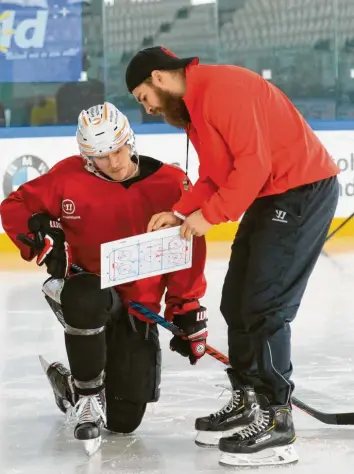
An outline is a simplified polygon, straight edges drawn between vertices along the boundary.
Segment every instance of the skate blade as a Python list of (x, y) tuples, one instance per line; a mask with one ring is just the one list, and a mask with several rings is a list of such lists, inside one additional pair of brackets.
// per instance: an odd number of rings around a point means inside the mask
[(50, 364), (43, 356), (39, 355), (39, 360), (43, 369), (45, 373), (46, 375), (47, 373), (48, 369), (50, 365)]
[(245, 428), (245, 426), (241, 426), (227, 431), (198, 431), (195, 440), (195, 444), (200, 447), (205, 448), (218, 448), (220, 438), (225, 437), (229, 437)]
[(101, 445), (101, 436), (98, 436), (100, 437), (94, 439), (88, 440), (83, 441), (85, 451), (88, 456), (91, 456), (97, 452)]
[(299, 459), (298, 455), (293, 445), (284, 446), (273, 448), (269, 448), (259, 452), (250, 454), (244, 453), (229, 453), (223, 452), (219, 460), (219, 464), (226, 466), (249, 467), (273, 466), (297, 463)]

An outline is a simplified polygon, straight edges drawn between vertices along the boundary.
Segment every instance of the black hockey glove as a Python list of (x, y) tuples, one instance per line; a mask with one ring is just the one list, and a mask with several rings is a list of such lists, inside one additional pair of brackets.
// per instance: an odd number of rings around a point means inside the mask
[(184, 304), (180, 310), (174, 308), (174, 314), (173, 323), (179, 327), (186, 335), (185, 337), (175, 336), (170, 340), (170, 349), (177, 352), (185, 357), (189, 357), (190, 364), (194, 366), (205, 353), (206, 341), (208, 335), (207, 324), (207, 311), (205, 307), (198, 305), (200, 304), (196, 301), (188, 303)]
[(44, 264), (46, 265), (48, 274), (57, 279), (63, 278), (68, 275), (71, 263), (71, 253), (69, 245), (65, 240), (65, 235), (61, 225), (58, 221), (51, 219), (47, 214), (33, 214), (28, 221), (28, 227), (30, 232), (33, 236), (35, 252), (37, 256), (37, 264), (40, 266)]

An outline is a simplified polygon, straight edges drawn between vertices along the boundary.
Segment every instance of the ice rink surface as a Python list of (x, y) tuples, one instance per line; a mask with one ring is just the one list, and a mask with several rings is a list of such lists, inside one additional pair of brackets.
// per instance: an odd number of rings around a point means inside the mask
[[(192, 473), (204, 474), (238, 471), (218, 464), (219, 454), (217, 450), (198, 448), (194, 443), (194, 421), (197, 416), (206, 415), (221, 408), (229, 400), (229, 392), (215, 385), (228, 383), (222, 364), (206, 356), (193, 368), (187, 360), (168, 350), (170, 335), (165, 329), (160, 330), (163, 352), (163, 371), (160, 402), (149, 405), (144, 421), (134, 434), (121, 437), (104, 432), (102, 449), (89, 460), (78, 441), (73, 439), (72, 426), (65, 426), (63, 416), (56, 407), (51, 389), (38, 361), (39, 353), (51, 361), (60, 360), (66, 363), (63, 333), (62, 329), (42, 296), (41, 285), (47, 274), (36, 271), (1, 271), (0, 276), (0, 300), (1, 316), (0, 347), (0, 384), (0, 474), (80, 474), (119, 473), (123, 474)], [(353, 368), (354, 346), (354, 252), (329, 257), (321, 256), (307, 289), (303, 304), (293, 325), (293, 359), (296, 388), (294, 395), (314, 407), (329, 412), (354, 411), (354, 379)], [(299, 464), (290, 467), (260, 468), (256, 472), (268, 474), (280, 469), (289, 474), (354, 474), (354, 427), (340, 427), (324, 425), (294, 407), (294, 415), (298, 439), (296, 445), (300, 458)], [(221, 286), (227, 267), (227, 260), (211, 260), (207, 265), (208, 292), (203, 301), (209, 310), (209, 344), (226, 353), (226, 328), (219, 310)]]

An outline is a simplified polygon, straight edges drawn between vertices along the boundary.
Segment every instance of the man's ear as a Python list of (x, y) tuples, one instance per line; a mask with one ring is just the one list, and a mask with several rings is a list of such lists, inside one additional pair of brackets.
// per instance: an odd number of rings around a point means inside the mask
[(152, 84), (156, 86), (161, 85), (162, 85), (164, 81), (163, 82), (164, 76), (163, 71), (159, 70), (153, 70), (151, 74), (152, 80)]

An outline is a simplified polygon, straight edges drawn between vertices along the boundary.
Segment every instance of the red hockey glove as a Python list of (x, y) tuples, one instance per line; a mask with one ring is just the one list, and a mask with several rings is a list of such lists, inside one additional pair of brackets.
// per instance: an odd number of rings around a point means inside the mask
[(170, 340), (170, 349), (179, 353), (184, 357), (189, 357), (191, 365), (195, 365), (197, 362), (205, 353), (206, 340), (208, 335), (207, 326), (207, 311), (205, 307), (199, 305), (198, 301), (192, 301), (184, 304), (182, 308), (179, 309), (174, 306), (174, 314), (173, 323), (179, 327), (186, 335), (185, 337), (175, 336)]
[(30, 232), (33, 236), (35, 245), (35, 249), (37, 257), (37, 264), (40, 266), (44, 264), (46, 265), (48, 274), (57, 279), (63, 278), (68, 275), (71, 263), (71, 251), (69, 246), (65, 239), (65, 235), (61, 225), (58, 221), (51, 219), (48, 215), (42, 214), (33, 214), (28, 221), (28, 227)]

